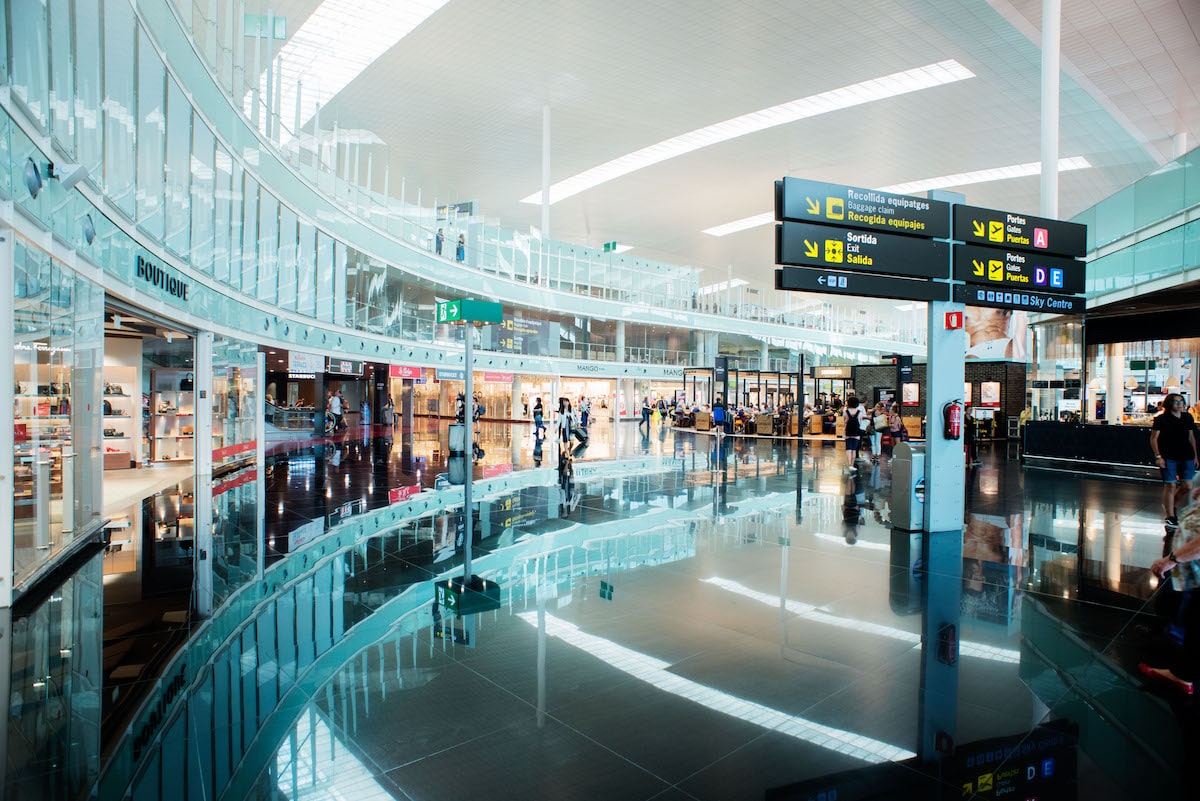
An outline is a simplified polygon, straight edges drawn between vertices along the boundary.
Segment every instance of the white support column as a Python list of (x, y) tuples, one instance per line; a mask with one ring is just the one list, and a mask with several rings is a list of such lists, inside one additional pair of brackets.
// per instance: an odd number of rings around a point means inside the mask
[(541, 241), (546, 242), (550, 237), (550, 107), (542, 105), (541, 110)]
[(624, 363), (626, 360), (626, 328), (625, 321), (621, 320), (616, 322), (616, 330), (615, 343), (616, 351), (615, 360), (619, 363)]
[[(214, 607), (213, 570), (214, 553), (212, 477), (213, 332), (200, 332), (195, 341), (194, 459), (195, 517), (194, 578), (196, 616), (203, 618), (211, 616)], [(259, 508), (259, 516), (263, 516), (264, 510)]]
[(1059, 140), (1061, 0), (1043, 0), (1041, 83), (1041, 168), (1040, 189), (1041, 201), (1040, 210), (1042, 217), (1057, 218), (1059, 190), (1058, 174)]
[(760, 356), (759, 371), (766, 371), (770, 369), (769, 364), (769, 344), (764, 340), (760, 345)]
[[(266, 516), (265, 423), (265, 414), (258, 413), (253, 416), (255, 421), (256, 463), (257, 478), (256, 483), (257, 490), (256, 539), (256, 574), (259, 581), (264, 577), (265, 569), (266, 532), (265, 521)], [(258, 409), (262, 409), (266, 383), (266, 369), (265, 352), (258, 351), (256, 361), (256, 372), (253, 395)]]
[[(0, 609), (11, 608), (14, 573), (14, 535), (13, 508), (15, 460), (8, 457), (0, 467), (0, 498), (7, 499), (0, 502)], [(0, 370), (10, 383), (14, 374), (14, 304), (12, 295), (4, 293), (0, 302)], [(12, 229), (0, 226), (0, 285), (11, 290), (13, 286), (14, 262), (14, 245)], [(13, 402), (0, 405), (0, 415), (4, 416), (0, 424), (0, 453), (13, 454), (14, 426), (14, 413)], [(5, 624), (0, 630), (0, 653), (5, 653), (11, 637), (11, 630), (7, 625), (8, 617), (5, 613)], [(0, 673), (8, 675), (10, 662), (0, 660)], [(6, 731), (0, 731), (0, 738), (6, 737)]]
[(1106, 381), (1105, 418), (1110, 425), (1121, 425), (1124, 405), (1124, 385), (1125, 363), (1123, 343), (1112, 343), (1105, 346), (1106, 366)]
[[(944, 435), (942, 420), (943, 407), (954, 400), (963, 405), (964, 365), (967, 342), (965, 329), (947, 330), (945, 324), (946, 312), (965, 313), (965, 306), (957, 303), (936, 301), (928, 303), (927, 337), (926, 400), (925, 404), (927, 416), (926, 437), (924, 525), (927, 532), (961, 532), (964, 521), (965, 489), (965, 455), (963, 439), (947, 439)], [(966, 198), (958, 193), (934, 191), (929, 193), (931, 199), (962, 203)]]

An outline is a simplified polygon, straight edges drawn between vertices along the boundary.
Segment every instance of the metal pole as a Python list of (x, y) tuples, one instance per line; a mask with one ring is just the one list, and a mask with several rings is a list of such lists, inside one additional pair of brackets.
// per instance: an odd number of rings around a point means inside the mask
[(1043, 0), (1042, 50), (1041, 73), (1041, 174), (1040, 179), (1041, 215), (1055, 219), (1058, 215), (1058, 199), (1059, 193), (1058, 170), (1059, 149), (1061, 0)]
[(472, 547), (473, 537), (472, 486), (474, 454), (473, 363), (472, 343), (474, 324), (467, 322), (464, 326), (464, 366), (465, 374), (464, 421), (466, 425), (467, 451), (463, 457), (465, 462), (464, 495), (465, 540), (464, 545), (464, 583), (470, 584), (472, 573)]
[(550, 173), (550, 108), (547, 104), (543, 109), (543, 115), (542, 171), (541, 212), (540, 220), (542, 243), (540, 251), (544, 259), (546, 251), (545, 245), (549, 239)]

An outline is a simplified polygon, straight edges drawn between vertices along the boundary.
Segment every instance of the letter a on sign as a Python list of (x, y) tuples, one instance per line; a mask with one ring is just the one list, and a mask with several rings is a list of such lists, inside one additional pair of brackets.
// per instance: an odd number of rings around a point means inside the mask
[(1034, 228), (1034, 246), (1038, 248), (1048, 248), (1048, 230), (1043, 228)]

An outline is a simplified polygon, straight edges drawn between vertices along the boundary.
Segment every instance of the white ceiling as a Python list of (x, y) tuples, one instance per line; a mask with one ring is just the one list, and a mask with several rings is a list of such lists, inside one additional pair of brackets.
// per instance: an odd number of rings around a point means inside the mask
[[(374, 185), (382, 190), (382, 162), (388, 162), (393, 195), (404, 177), (410, 202), (420, 186), (423, 203), (478, 199), (485, 214), (515, 228), (539, 224), (540, 209), (518, 201), (541, 188), (542, 105), (551, 106), (551, 180), (556, 181), (668, 138), (743, 114), (853, 83), (948, 59), (957, 59), (978, 77), (772, 128), (693, 152), (614, 180), (551, 206), (551, 236), (594, 246), (613, 240), (636, 247), (629, 255), (707, 268), (702, 282), (725, 280), (727, 269), (761, 287), (772, 282), (773, 233), (770, 225), (715, 239), (700, 230), (771, 209), (773, 181), (787, 175), (872, 187), (1039, 160), (1040, 0), (861, 0), (852, 4), (837, 0), (565, 0), (451, 0), (346, 87), (321, 112), (322, 127), (367, 128), (389, 144), (374, 149)], [(1085, 156), (1094, 168), (1062, 174), (1059, 216), (1067, 218), (1141, 177), (1172, 156), (1174, 135), (1183, 133), (1190, 148), (1200, 142), (1200, 0), (1063, 0), (1061, 156)], [(1034, 176), (961, 188), (972, 204), (1037, 214), (1039, 180)], [(283, 14), (293, 34), (318, 3), (250, 1), (246, 12)]]

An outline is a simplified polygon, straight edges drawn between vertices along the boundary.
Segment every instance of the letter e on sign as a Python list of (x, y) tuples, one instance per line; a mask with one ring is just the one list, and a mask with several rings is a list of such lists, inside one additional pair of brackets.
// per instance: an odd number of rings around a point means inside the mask
[(945, 330), (957, 330), (963, 327), (963, 311), (945, 312)]

